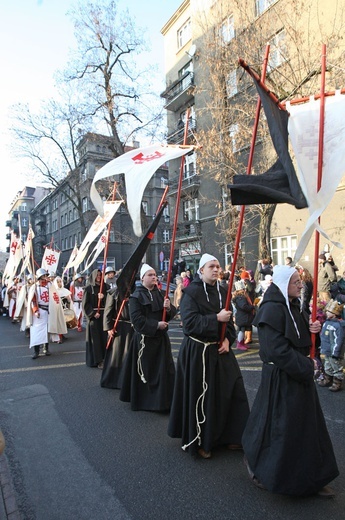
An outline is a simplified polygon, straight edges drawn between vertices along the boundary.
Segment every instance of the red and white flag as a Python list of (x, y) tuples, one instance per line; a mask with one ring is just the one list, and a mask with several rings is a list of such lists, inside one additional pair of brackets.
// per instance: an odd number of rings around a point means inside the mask
[(49, 272), (54, 272), (56, 274), (60, 256), (60, 252), (57, 251), (46, 247), (44, 253), (42, 260), (41, 267), (42, 268)]
[(9, 281), (13, 280), (13, 279), (16, 274), (18, 268), (23, 257), (23, 250), (20, 237), (19, 237), (11, 230), (11, 235), (10, 252), (9, 256), (3, 275), (3, 281), (9, 280)]
[(92, 265), (102, 252), (104, 249), (107, 242), (108, 231), (107, 228), (106, 228), (99, 239), (96, 245), (89, 256), (88, 257), (85, 263), (83, 271), (87, 271), (91, 265)]
[(133, 223), (133, 229), (135, 234), (140, 237), (142, 235), (141, 220), (141, 204), (144, 191), (149, 181), (154, 173), (160, 166), (166, 162), (180, 157), (192, 151), (195, 147), (191, 146), (166, 145), (157, 144), (142, 148), (138, 148), (122, 155), (114, 159), (98, 170), (94, 177), (90, 192), (91, 199), (98, 213), (102, 216), (102, 200), (95, 186), (96, 182), (100, 180), (114, 175), (125, 174), (125, 179), (127, 199), (127, 207)]

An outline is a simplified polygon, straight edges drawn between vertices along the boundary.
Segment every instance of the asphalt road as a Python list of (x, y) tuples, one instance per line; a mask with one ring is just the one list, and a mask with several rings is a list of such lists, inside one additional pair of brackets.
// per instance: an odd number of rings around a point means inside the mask
[[(100, 388), (100, 369), (85, 367), (84, 333), (69, 332), (67, 341), (60, 345), (51, 345), (52, 356), (32, 360), (28, 347), (28, 339), (6, 318), (0, 317), (0, 424), (6, 438), (6, 454), (12, 477), (18, 507), (24, 520), (225, 520), (229, 519), (246, 520), (330, 520), (344, 518), (345, 504), (345, 472), (344, 413), (345, 391), (334, 394), (325, 389), (318, 390), (335, 450), (341, 474), (332, 485), (338, 495), (333, 501), (316, 498), (298, 499), (272, 495), (253, 486), (249, 480), (240, 453), (223, 450), (214, 451), (211, 460), (194, 459), (180, 449), (180, 440), (167, 437), (168, 415), (148, 412), (132, 412), (128, 403), (119, 402), (117, 390)], [(253, 401), (260, 379), (260, 362), (255, 343), (252, 349), (238, 355), (250, 402)], [(182, 333), (176, 321), (171, 328), (170, 334), (174, 356), (177, 357)]]

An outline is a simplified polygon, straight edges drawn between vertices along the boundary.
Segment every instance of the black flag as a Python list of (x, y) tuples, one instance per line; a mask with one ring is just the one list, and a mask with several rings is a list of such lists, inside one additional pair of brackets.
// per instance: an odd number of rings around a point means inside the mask
[(234, 184), (228, 186), (231, 191), (232, 205), (239, 205), (267, 203), (287, 203), (292, 204), (298, 209), (304, 208), (308, 206), (307, 202), (302, 191), (288, 150), (288, 112), (279, 108), (277, 104), (262, 85), (261, 81), (247, 65), (246, 70), (253, 78), (264, 110), (272, 140), (279, 159), (267, 172), (259, 175), (235, 175), (233, 180)]
[(141, 239), (139, 243), (121, 271), (116, 281), (118, 293), (118, 297), (120, 301), (129, 296), (135, 281), (136, 274), (139, 268), (143, 258), (153, 237), (167, 202), (164, 202), (148, 229)]

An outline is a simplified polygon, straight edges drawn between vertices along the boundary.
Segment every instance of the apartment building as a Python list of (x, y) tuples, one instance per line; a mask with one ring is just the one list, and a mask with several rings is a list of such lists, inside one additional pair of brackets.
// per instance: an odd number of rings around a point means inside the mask
[[(320, 0), (311, 0), (307, 4), (290, 0), (184, 0), (161, 30), (164, 37), (166, 88), (162, 93), (167, 113), (168, 143), (182, 143), (187, 113), (189, 109), (188, 144), (200, 144), (201, 148), (186, 157), (176, 240), (176, 257), (183, 257), (194, 271), (203, 252), (213, 252), (224, 265), (231, 261), (238, 222), (238, 208), (232, 206), (228, 186), (234, 174), (243, 174), (247, 172), (257, 99), (257, 93), (252, 81), (237, 61), (241, 57), (260, 74), (267, 44), (270, 48), (266, 77), (267, 86), (283, 101), (318, 93), (320, 89), (320, 70), (321, 44), (325, 42), (327, 49), (326, 91), (345, 86), (345, 76), (342, 69), (344, 50), (341, 35), (345, 27), (345, 0), (330, 5)], [(253, 269), (260, 255), (261, 228), (269, 227), (268, 251), (275, 263), (281, 263), (286, 256), (293, 256), (308, 219), (308, 210), (297, 210), (286, 203), (272, 207), (247, 207), (241, 241), (240, 262)], [(345, 207), (342, 201), (344, 184), (342, 180), (331, 203), (322, 216), (322, 225), (332, 239), (345, 243)], [(259, 174), (273, 164), (275, 155), (264, 117), (261, 112), (251, 174)], [(179, 174), (179, 161), (170, 161), (169, 168), (171, 207), (173, 213), (176, 182)], [(315, 242), (311, 240), (300, 262), (311, 268)], [(323, 239), (320, 248), (332, 251), (340, 266), (345, 262), (340, 250), (334, 250), (332, 244)]]

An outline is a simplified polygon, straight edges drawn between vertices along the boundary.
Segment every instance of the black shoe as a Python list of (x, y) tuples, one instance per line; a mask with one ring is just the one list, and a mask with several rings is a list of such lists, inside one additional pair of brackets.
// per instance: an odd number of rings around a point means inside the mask
[(39, 353), (37, 352), (35, 352), (32, 357), (32, 359), (37, 359), (39, 357)]

